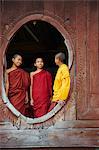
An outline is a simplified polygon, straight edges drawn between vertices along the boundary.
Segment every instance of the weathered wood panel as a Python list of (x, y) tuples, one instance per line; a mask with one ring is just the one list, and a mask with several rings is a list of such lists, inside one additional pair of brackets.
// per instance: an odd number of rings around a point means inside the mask
[[(54, 18), (61, 23), (68, 32), (72, 40), (75, 47), (73, 69), (71, 74), (72, 78), (74, 76), (75, 79), (73, 83), (73, 89), (77, 91), (73, 95), (73, 100), (77, 100), (77, 119), (84, 119), (82, 120), (77, 120), (73, 121), (75, 118), (75, 114), (72, 114), (72, 110), (76, 105), (74, 101), (70, 106), (68, 103), (68, 106), (62, 110), (56, 116), (53, 120), (57, 121), (57, 124), (51, 120), (42, 124), (44, 127), (46, 123), (49, 129), (29, 130), (22, 130), (18, 131), (15, 127), (4, 125), (0, 125), (1, 130), (0, 131), (0, 146), (4, 148), (13, 147), (21, 148), (36, 147), (79, 147), (83, 146), (86, 147), (99, 147), (99, 120), (93, 120), (95, 119), (99, 119), (99, 99), (98, 101), (99, 93), (99, 55), (99, 0), (93, 1), (66, 1), (64, 0), (60, 2), (56, 0), (54, 1), (38, 1), (32, 0), (34, 1), (23, 1), (2, 1), (2, 37), (0, 34), (1, 43), (4, 46), (0, 50), (0, 80), (1, 82), (2, 68), (2, 61), (4, 50), (5, 44), (7, 40), (7, 36), (15, 24), (16, 22), (30, 14), (45, 14)], [(0, 120), (5, 119), (2, 111), (5, 107), (0, 102)], [(60, 117), (63, 117), (63, 120), (69, 119), (71, 115), (72, 121), (64, 122), (61, 120), (60, 122)], [(62, 116), (63, 112), (67, 114)]]
[(86, 76), (87, 78), (86, 65), (86, 21), (87, 21), (86, 17), (87, 13), (87, 9), (86, 2), (84, 1), (82, 2), (78, 2), (77, 5), (76, 22), (76, 37), (77, 35), (76, 40), (76, 64), (77, 64), (76, 68), (76, 72), (77, 88), (77, 111), (78, 109), (77, 114), (77, 115), (80, 119), (81, 116), (86, 110), (87, 93), (88, 89), (87, 88), (87, 80)]
[(87, 28), (88, 34), (87, 39), (88, 43), (88, 47), (89, 51), (88, 52), (88, 56), (86, 57), (90, 58), (89, 61), (89, 71), (90, 87), (89, 92), (93, 94), (99, 94), (99, 3), (98, 3), (99, 1), (95, 2), (92, 2), (88, 3), (88, 24)]
[(73, 121), (62, 121), (61, 124), (58, 122), (55, 124), (55, 128), (61, 129), (60, 128), (64, 129), (69, 128), (79, 128), (77, 129), (82, 128), (88, 128), (86, 129), (90, 128), (94, 128), (92, 129), (97, 128), (99, 127), (99, 121), (95, 120), (77, 120)]
[(70, 129), (72, 128), (64, 129), (56, 129), (53, 127), (50, 128), (45, 130), (14, 130), (1, 130), (0, 133), (1, 140), (0, 141), (0, 146), (4, 148), (24, 148), (41, 147), (77, 147), (83, 147), (81, 146), (88, 147), (98, 147), (99, 145), (99, 128), (95, 128), (94, 131), (92, 128), (86, 129), (83, 128), (79, 129)]
[[(78, 119), (99, 119), (99, 76), (99, 5), (98, 1), (94, 1), (90, 2), (85, 2), (84, 6), (82, 8), (79, 4), (79, 7), (77, 7), (77, 49), (76, 54), (77, 52), (77, 82), (78, 88), (77, 87), (78, 99), (77, 97), (78, 103), (78, 111), (77, 116), (78, 114)], [(83, 14), (84, 15), (80, 15), (80, 10)], [(79, 89), (78, 89), (79, 87), (81, 88)]]
[(87, 39), (88, 51), (87, 57), (88, 61), (87, 60), (88, 66), (88, 70), (87, 72), (89, 76), (89, 90), (88, 94), (89, 92), (88, 104), (89, 110), (88, 114), (85, 114), (89, 116), (90, 114), (90, 118), (92, 118), (99, 119), (99, 1), (95, 2), (88, 3), (88, 18), (89, 22), (88, 20), (87, 33), (88, 31), (87, 35)]
[(63, 20), (64, 20), (64, 19), (65, 13), (64, 15), (65, 11), (65, 5), (64, 1), (54, 1), (54, 14), (58, 19)]

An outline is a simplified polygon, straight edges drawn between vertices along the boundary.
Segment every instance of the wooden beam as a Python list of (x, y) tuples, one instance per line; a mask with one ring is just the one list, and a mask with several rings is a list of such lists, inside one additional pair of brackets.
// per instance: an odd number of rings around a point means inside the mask
[(39, 40), (29, 28), (27, 25), (24, 25), (24, 28), (29, 32), (27, 33), (31, 33), (29, 34), (34, 38), (36, 42), (39, 42)]
[(55, 124), (55, 128), (60, 129), (73, 128), (99, 128), (99, 120), (75, 120), (71, 121), (62, 121), (60, 124), (59, 122)]
[(88, 128), (84, 129), (85, 128), (79, 129), (56, 129), (53, 127), (47, 128), (49, 129), (24, 130), (7, 130), (7, 128), (6, 126), (6, 130), (0, 130), (0, 148), (27, 148), (44, 147), (99, 147), (99, 128), (97, 128), (93, 130), (92, 128)]

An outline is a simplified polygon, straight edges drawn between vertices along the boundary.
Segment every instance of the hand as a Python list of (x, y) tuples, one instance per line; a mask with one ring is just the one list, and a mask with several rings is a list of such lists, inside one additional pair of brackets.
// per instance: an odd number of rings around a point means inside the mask
[(63, 100), (58, 100), (58, 103), (61, 104), (65, 104), (65, 101)]
[(25, 99), (25, 104), (28, 104), (29, 100), (27, 99)]
[(29, 101), (28, 92), (26, 92), (25, 104), (28, 104)]
[(33, 100), (31, 100), (30, 103), (33, 107)]
[(50, 101), (52, 101), (52, 98), (54, 97), (50, 97)]

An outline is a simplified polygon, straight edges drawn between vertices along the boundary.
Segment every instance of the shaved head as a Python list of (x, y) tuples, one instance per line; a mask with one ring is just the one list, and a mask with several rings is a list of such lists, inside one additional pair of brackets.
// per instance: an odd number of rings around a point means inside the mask
[(65, 54), (62, 52), (58, 53), (55, 55), (55, 58), (57, 58), (62, 62), (64, 62), (65, 58)]

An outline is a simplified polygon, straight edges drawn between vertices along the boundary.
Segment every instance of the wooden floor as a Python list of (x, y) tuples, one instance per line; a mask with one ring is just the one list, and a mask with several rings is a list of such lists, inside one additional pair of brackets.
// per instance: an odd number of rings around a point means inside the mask
[[(52, 126), (47, 129), (38, 129), (28, 130), (30, 129), (24, 130), (17, 130), (15, 126), (14, 128), (9, 122), (6, 122), (5, 125), (1, 123), (0, 128), (0, 148), (22, 148), (24, 149), (35, 148), (33, 149), (37, 148), (44, 149), (42, 148), (46, 147), (45, 150), (53, 150), (57, 148), (60, 150), (63, 149), (70, 150), (74, 149), (75, 150), (99, 150), (98, 148), (99, 146), (99, 128), (93, 128), (93, 131), (92, 128), (75, 128), (65, 127), (65, 125), (63, 129), (62, 125), (59, 129), (58, 124), (55, 128), (55, 126)], [(87, 147), (92, 147), (92, 145), (97, 148), (89, 148)], [(63, 148), (65, 147), (69, 147), (67, 148)], [(69, 148), (70, 147), (74, 147), (73, 148)], [(79, 147), (84, 147), (82, 148)], [(94, 139), (93, 137), (94, 135)], [(64, 122), (63, 123), (64, 125)], [(60, 147), (62, 148), (59, 148)]]

